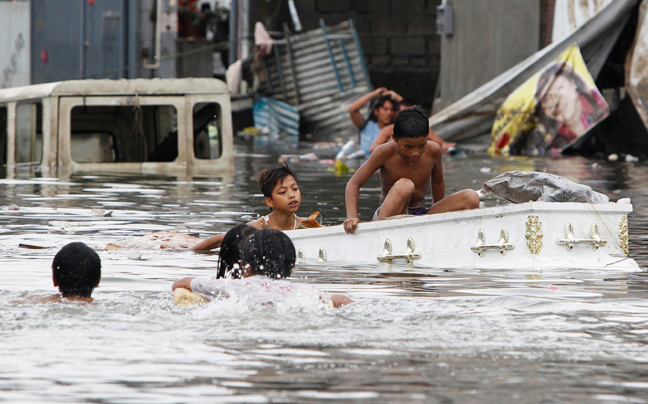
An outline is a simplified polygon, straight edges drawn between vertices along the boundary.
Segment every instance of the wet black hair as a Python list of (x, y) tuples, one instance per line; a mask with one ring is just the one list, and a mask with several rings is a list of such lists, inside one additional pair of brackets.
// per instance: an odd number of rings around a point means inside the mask
[(222, 278), (231, 273), (232, 278), (240, 278), (240, 264), (237, 269), (235, 266), (240, 263), (241, 256), (240, 251), (240, 243), (250, 235), (259, 231), (253, 227), (246, 224), (239, 224), (228, 231), (223, 238), (219, 254), (219, 266), (217, 276), (217, 278)]
[(377, 109), (375, 108), (382, 107), (387, 101), (391, 102), (393, 107), (395, 108), (397, 107), (397, 103), (393, 98), (392, 100), (391, 95), (387, 94), (378, 98), (378, 100), (372, 109)]
[(241, 258), (245, 265), (249, 265), (249, 269), (252, 275), (265, 275), (272, 278), (286, 278), (290, 276), (296, 260), (296, 255), (295, 248), (291, 240), (284, 232), (274, 229), (262, 229), (246, 238), (240, 245), (241, 253)]
[(61, 293), (65, 297), (80, 297), (89, 298), (93, 290), (99, 283), (101, 276), (101, 261), (99, 256), (92, 248), (81, 242), (74, 242), (66, 245), (56, 254), (53, 260), (52, 267), (53, 275)]
[(422, 110), (417, 106), (405, 109), (399, 112), (396, 117), (393, 129), (393, 136), (395, 140), (405, 138), (427, 137), (429, 132), (429, 123), (428, 118)]
[(297, 175), (293, 172), (287, 164), (285, 164), (263, 170), (259, 177), (259, 183), (260, 189), (264, 197), (272, 197), (272, 192), (277, 184), (282, 182), (287, 176), (291, 175), (297, 182), (298, 178)]
[(404, 98), (398, 105), (398, 108), (410, 108), (416, 106), (416, 104), (413, 100), (408, 98)]

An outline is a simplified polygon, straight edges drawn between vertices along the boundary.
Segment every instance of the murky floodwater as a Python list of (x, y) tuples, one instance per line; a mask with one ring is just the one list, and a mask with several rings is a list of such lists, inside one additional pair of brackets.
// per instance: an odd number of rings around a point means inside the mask
[[(128, 259), (129, 251), (101, 252), (103, 277), (92, 305), (26, 303), (29, 297), (53, 294), (50, 265), (58, 248), (75, 239), (101, 249), (110, 241), (182, 225), (204, 237), (266, 213), (255, 177), (261, 169), (277, 161), (278, 153), (268, 149), (239, 146), (235, 174), (228, 178), (196, 178), (76, 176), (59, 180), (28, 179), (0, 180), (0, 188), (0, 402), (192, 403), (214, 402), (241, 403), (338, 403), (342, 402), (401, 403), (525, 403), (648, 403), (648, 275), (601, 271), (473, 271), (420, 271), (397, 265), (347, 266), (312, 264), (297, 266), (293, 281), (313, 284), (323, 290), (347, 294), (356, 303), (333, 312), (312, 301), (288, 301), (273, 310), (253, 310), (225, 301), (187, 309), (172, 306), (171, 281), (186, 276), (208, 276), (214, 271), (217, 256), (183, 251), (142, 251), (142, 260)], [(532, 169), (559, 174), (593, 187), (614, 199), (631, 197), (636, 211), (630, 216), (631, 255), (643, 266), (648, 266), (648, 168), (645, 163), (615, 163), (577, 158), (554, 160), (492, 159), (482, 155), (462, 159), (444, 158), (447, 193), (468, 187), (478, 189), (483, 181), (507, 170)], [(345, 217), (343, 190), (349, 175), (338, 177), (317, 161), (293, 164), (300, 177), (304, 201), (299, 214), (321, 212), (325, 224), (339, 224)], [(377, 179), (372, 179), (361, 199), (361, 215), (371, 215), (379, 193)], [(24, 249), (20, 244), (48, 247), (43, 249)]]

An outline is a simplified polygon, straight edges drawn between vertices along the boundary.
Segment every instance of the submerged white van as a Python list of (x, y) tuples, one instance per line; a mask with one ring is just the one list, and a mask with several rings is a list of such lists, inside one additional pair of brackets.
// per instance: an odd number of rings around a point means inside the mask
[(61, 176), (76, 172), (101, 173), (130, 173), (184, 175), (219, 175), (233, 172), (233, 143), (230, 96), (225, 83), (216, 79), (181, 79), (79, 80), (48, 83), (0, 90), (0, 166), (5, 167), (6, 174), (27, 170), (45, 176)]

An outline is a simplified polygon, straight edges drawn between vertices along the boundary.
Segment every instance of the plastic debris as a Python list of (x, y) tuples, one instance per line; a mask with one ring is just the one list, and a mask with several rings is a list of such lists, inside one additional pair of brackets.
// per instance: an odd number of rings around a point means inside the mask
[(563, 177), (557, 175), (532, 171), (509, 171), (483, 183), (483, 189), (497, 197), (513, 203), (522, 203), (530, 201), (607, 203), (609, 199), (607, 195), (594, 191), (588, 186), (576, 183)]

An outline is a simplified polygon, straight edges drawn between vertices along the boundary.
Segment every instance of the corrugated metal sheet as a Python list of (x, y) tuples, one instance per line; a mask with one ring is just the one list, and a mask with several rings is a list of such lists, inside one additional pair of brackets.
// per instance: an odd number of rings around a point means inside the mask
[[(365, 69), (362, 53), (354, 39), (354, 31), (352, 22), (348, 21), (338, 25), (315, 30), (292, 36), (276, 42), (274, 54), (266, 58), (269, 79), (268, 92), (270, 96), (295, 106), (299, 109), (301, 120), (301, 133), (307, 140), (329, 140), (337, 138), (347, 139), (357, 135), (357, 129), (351, 122), (348, 111), (348, 105), (358, 97), (370, 91), (371, 85)], [(333, 65), (325, 38), (325, 31), (329, 38), (330, 51), (333, 55)]]
[(5, 88), (30, 85), (30, 41), (30, 2), (0, 2), (0, 88)]
[(296, 107), (278, 100), (261, 96), (253, 108), (253, 116), (255, 127), (260, 128), (266, 128), (271, 133), (277, 134), (286, 133), (292, 136), (299, 136), (299, 120), (300, 116)]

